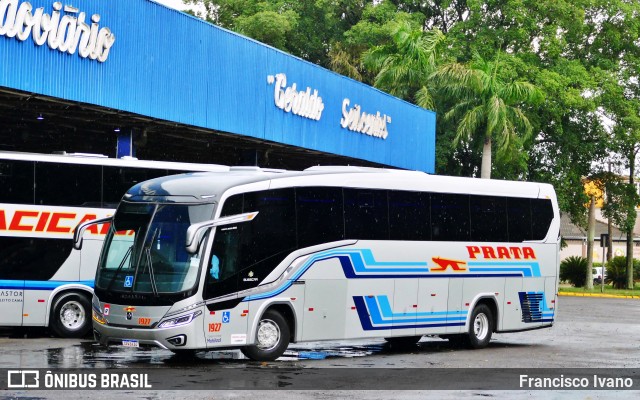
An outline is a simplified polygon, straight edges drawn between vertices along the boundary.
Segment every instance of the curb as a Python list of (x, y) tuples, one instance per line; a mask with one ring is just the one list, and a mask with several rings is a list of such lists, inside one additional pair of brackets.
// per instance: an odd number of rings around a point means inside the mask
[(640, 299), (640, 295), (617, 295), (609, 294), (589, 293), (585, 293), (565, 292), (558, 292), (558, 296), (584, 297), (589, 297), (610, 298), (633, 299)]

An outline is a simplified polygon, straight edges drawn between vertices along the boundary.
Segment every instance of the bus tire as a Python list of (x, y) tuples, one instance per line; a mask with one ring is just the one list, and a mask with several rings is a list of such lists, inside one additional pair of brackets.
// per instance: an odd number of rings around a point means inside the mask
[(243, 354), (252, 360), (257, 361), (273, 361), (280, 357), (288, 347), (290, 339), (290, 332), (289, 327), (285, 319), (278, 311), (272, 310), (267, 310), (263, 315), (258, 323), (256, 331), (255, 344), (241, 348)]
[(489, 344), (492, 334), (494, 328), (493, 324), (494, 324), (493, 314), (490, 308), (485, 304), (480, 303), (473, 310), (470, 320), (467, 343), (470, 348), (475, 349), (480, 349), (485, 347)]
[(49, 325), (51, 329), (58, 337), (69, 338), (80, 338), (86, 336), (89, 332), (92, 326), (91, 307), (89, 299), (84, 295), (77, 292), (67, 292), (57, 296), (54, 300)]

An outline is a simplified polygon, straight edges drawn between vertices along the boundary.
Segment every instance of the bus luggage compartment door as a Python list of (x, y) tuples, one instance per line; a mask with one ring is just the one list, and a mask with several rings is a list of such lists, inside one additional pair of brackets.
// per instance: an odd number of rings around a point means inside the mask
[(0, 326), (21, 326), (23, 322), (24, 287), (24, 281), (20, 280), (0, 280)]
[(305, 294), (303, 323), (302, 340), (316, 340), (339, 339), (344, 337), (345, 331), (346, 305), (348, 302), (346, 298), (347, 294), (347, 281), (343, 279), (339, 280), (327, 279), (310, 279), (305, 281)]

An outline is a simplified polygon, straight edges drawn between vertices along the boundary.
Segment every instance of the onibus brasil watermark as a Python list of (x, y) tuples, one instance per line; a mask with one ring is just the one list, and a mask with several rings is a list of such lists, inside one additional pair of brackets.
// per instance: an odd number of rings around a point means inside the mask
[(57, 372), (47, 371), (43, 374), (38, 370), (9, 370), (7, 378), (7, 388), (52, 389), (143, 389), (152, 388), (147, 373), (114, 372), (88, 373), (78, 372)]

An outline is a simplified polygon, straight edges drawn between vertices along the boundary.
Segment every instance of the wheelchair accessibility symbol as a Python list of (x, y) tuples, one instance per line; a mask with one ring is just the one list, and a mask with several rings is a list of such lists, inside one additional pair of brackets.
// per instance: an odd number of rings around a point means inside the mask
[(133, 276), (126, 276), (124, 282), (124, 287), (128, 287), (126, 288), (132, 287), (133, 283)]
[(229, 323), (230, 321), (230, 312), (226, 311), (227, 312), (223, 312), (222, 319), (222, 323)]

